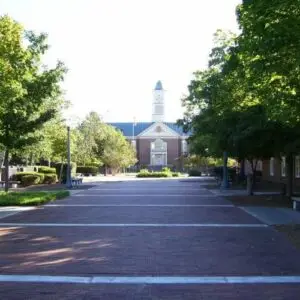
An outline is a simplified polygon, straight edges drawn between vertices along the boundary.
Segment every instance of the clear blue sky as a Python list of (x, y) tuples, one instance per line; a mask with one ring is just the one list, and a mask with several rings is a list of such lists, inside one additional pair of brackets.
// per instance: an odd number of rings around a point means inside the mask
[(194, 70), (205, 68), (212, 45), (213, 33), (219, 28), (227, 30), (237, 31), (235, 8), (241, 0), (0, 0), (0, 14), (8, 14), (24, 25), (26, 29), (48, 33), (51, 48), (44, 62), (51, 65), (58, 59), (63, 60), (69, 69), (63, 88), (66, 92), (65, 98), (73, 102), (69, 114), (81, 118), (93, 109), (103, 115), (105, 121), (131, 121), (135, 115), (138, 121), (151, 121), (151, 112), (152, 90), (157, 80), (161, 80), (166, 91), (166, 120), (174, 121), (182, 115), (180, 99), (185, 92)]

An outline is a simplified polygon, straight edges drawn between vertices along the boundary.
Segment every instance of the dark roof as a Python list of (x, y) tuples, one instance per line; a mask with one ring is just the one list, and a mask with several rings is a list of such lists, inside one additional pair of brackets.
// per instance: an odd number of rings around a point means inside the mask
[[(133, 135), (133, 122), (125, 122), (121, 123), (117, 122), (119, 123), (108, 123), (117, 129), (121, 130), (124, 135), (129, 137)], [(137, 122), (135, 126), (134, 127), (134, 135), (136, 136), (138, 135), (152, 125), (155, 122)], [(164, 122), (165, 126), (166, 125), (176, 132), (181, 136), (185, 135), (189, 135), (185, 133), (184, 134), (182, 127), (177, 126), (176, 123), (168, 122)]]
[(156, 83), (155, 90), (163, 90), (162, 83), (160, 80)]

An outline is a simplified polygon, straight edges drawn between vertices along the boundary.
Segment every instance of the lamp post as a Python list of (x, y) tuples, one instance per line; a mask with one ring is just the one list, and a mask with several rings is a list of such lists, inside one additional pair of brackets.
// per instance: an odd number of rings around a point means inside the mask
[(67, 126), (67, 169), (66, 184), (67, 188), (72, 188), (71, 171), (71, 159), (70, 142), (70, 126)]

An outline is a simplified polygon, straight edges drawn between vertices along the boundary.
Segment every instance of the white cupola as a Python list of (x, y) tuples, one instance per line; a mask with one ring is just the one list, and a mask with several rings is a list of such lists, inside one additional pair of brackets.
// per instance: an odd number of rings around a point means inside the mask
[(163, 89), (161, 81), (158, 81), (156, 84), (155, 88), (153, 91), (153, 95), (152, 114), (152, 122), (164, 122), (165, 107), (164, 106), (164, 89)]

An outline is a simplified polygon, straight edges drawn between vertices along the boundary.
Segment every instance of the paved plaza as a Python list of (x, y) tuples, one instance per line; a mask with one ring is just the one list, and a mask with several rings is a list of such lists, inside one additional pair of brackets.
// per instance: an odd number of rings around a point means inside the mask
[(0, 299), (141, 299), (273, 299), (299, 299), (300, 285), (300, 252), (290, 244), (286, 237), (244, 210), (233, 205), (228, 201), (204, 188), (205, 180), (183, 178), (174, 180), (149, 180), (102, 182), (87, 190), (80, 190), (67, 199), (51, 203), (43, 207), (15, 214), (10, 213), (0, 219)]

